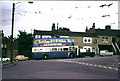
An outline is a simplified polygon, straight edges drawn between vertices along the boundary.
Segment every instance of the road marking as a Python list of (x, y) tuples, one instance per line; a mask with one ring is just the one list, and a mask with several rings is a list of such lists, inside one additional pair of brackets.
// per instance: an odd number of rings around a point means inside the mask
[(82, 64), (85, 65), (84, 61)]
[(74, 63), (78, 63), (80, 62), (76, 62)]
[(108, 69), (114, 69), (112, 67), (108, 67)]
[(105, 66), (103, 66), (103, 68), (108, 68)]
[(118, 71), (120, 69), (116, 68), (113, 68), (113, 69)]
[(86, 65), (89, 65), (87, 62)]
[(97, 66), (95, 63), (94, 66)]
[(58, 60), (56, 61), (64, 62), (73, 63), (85, 65), (89, 66), (93, 66), (101, 68), (113, 70), (118, 70), (116, 71), (120, 70), (117, 68), (104, 66), (102, 65), (93, 64), (82, 62), (72, 61), (62, 60)]
[(73, 60), (72, 63), (75, 63)]
[(99, 67), (103, 67), (101, 65), (97, 65)]
[(89, 66), (93, 66), (93, 64), (89, 64)]
[(78, 62), (78, 64), (83, 64), (80, 62)]

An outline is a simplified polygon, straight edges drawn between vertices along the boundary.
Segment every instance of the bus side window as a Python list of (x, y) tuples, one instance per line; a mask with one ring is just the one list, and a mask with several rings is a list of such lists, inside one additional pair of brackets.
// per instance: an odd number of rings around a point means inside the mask
[(69, 39), (69, 42), (72, 42), (72, 39)]
[(58, 39), (60, 44), (61, 41), (62, 43), (62, 39)]
[(69, 50), (72, 51), (72, 47), (69, 47)]
[(61, 51), (64, 51), (62, 49), (61, 47)]
[(58, 48), (58, 51), (62, 51), (62, 48)]
[(52, 48), (52, 51), (57, 51), (57, 48)]
[(56, 43), (59, 43), (59, 39), (56, 39)]
[(40, 43), (42, 43), (42, 40), (40, 40)]
[(66, 42), (66, 39), (63, 39), (63, 42)]
[(68, 48), (63, 48), (64, 51), (68, 51)]
[(75, 51), (75, 47), (73, 47), (72, 50)]
[(68, 39), (66, 39), (66, 42), (68, 42)]
[(53, 38), (52, 43), (55, 43), (57, 41), (54, 39)]
[(52, 52), (52, 48), (51, 47), (50, 52)]
[(35, 39), (34, 44), (38, 44), (39, 42), (40, 41), (36, 40)]
[(46, 42), (44, 43), (50, 43), (52, 41), (50, 40), (45, 40)]
[(40, 40), (40, 43), (44, 43), (45, 41), (44, 40)]
[(46, 43), (46, 40), (41, 41), (44, 43)]
[(59, 42), (62, 42), (62, 39), (59, 39)]
[(46, 48), (46, 51), (50, 52), (52, 50), (50, 48)]
[(39, 52), (42, 52), (42, 49), (39, 49)]
[(37, 49), (34, 49), (34, 52), (37, 52)]
[(70, 42), (70, 39), (68, 39), (68, 42)]
[(52, 43), (52, 39), (50, 39), (50, 43)]

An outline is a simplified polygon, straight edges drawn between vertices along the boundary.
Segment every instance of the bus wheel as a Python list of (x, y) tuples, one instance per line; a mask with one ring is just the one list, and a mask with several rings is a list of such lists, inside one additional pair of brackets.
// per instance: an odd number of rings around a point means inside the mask
[(43, 59), (45, 60), (48, 59), (48, 55), (43, 55)]
[(75, 57), (74, 56), (74, 54), (72, 53), (68, 56), (71, 58)]

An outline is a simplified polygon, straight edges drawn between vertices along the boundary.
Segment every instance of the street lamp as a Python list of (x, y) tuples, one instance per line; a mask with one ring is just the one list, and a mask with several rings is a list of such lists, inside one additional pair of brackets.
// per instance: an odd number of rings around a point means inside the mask
[[(13, 3), (12, 16), (12, 24), (11, 37), (11, 53), (10, 62), (13, 63), (13, 35), (14, 23), (14, 17), (15, 7), (15, 3)], [(34, 2), (30, 1), (28, 3), (32, 4)]]

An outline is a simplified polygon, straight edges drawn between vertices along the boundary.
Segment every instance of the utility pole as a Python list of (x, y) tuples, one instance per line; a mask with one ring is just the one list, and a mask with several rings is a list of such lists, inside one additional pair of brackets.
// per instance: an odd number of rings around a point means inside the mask
[(13, 3), (12, 16), (12, 24), (11, 37), (11, 55), (10, 62), (13, 63), (13, 34), (14, 22), (14, 15), (15, 7), (15, 3)]
[[(11, 37), (11, 53), (10, 62), (13, 63), (13, 35), (14, 23), (14, 17), (15, 7), (15, 3), (13, 3), (12, 16), (12, 24)], [(27, 2), (31, 4), (34, 2), (30, 1), (32, 2)]]

